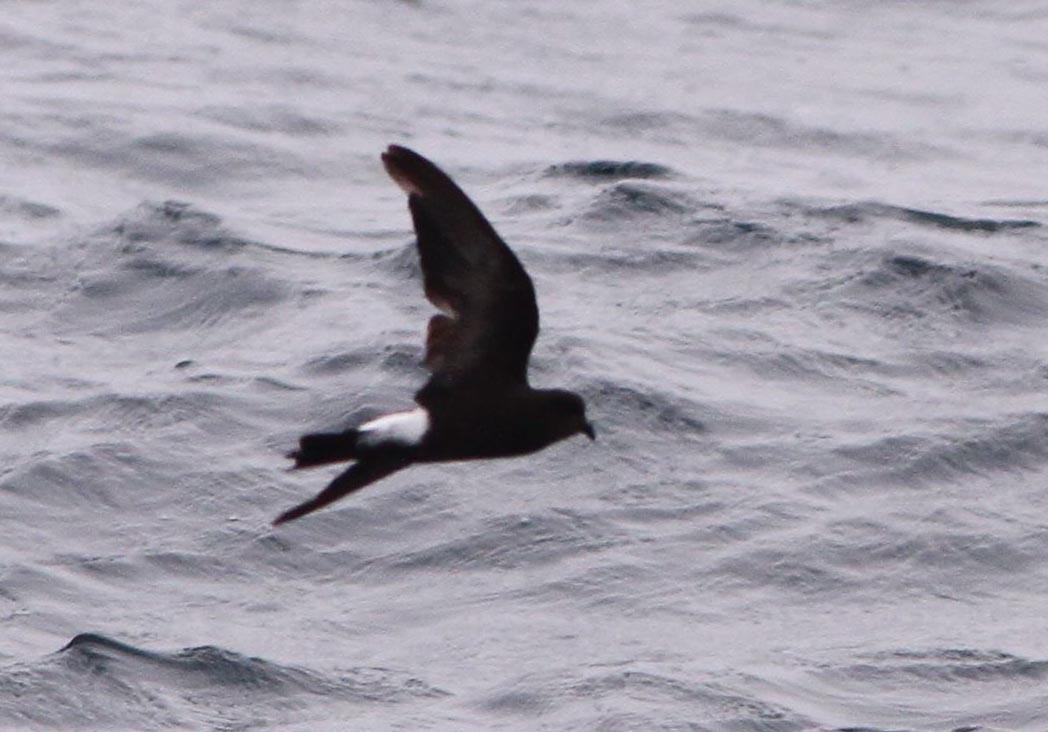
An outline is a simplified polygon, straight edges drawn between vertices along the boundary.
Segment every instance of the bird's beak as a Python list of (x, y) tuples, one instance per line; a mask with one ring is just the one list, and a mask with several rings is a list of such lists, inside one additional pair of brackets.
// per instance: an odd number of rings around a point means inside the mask
[(595, 431), (593, 425), (587, 421), (588, 422), (583, 422), (583, 425), (580, 431), (588, 437), (591, 441), (595, 441), (596, 437)]

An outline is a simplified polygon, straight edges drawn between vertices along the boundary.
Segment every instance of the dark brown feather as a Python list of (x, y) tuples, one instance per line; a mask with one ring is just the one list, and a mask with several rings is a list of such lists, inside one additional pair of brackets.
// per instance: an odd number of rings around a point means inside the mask
[(393, 473), (411, 463), (411, 458), (399, 455), (372, 456), (355, 463), (339, 475), (323, 490), (313, 498), (298, 505), (282, 514), (273, 521), (274, 526), (302, 517)]
[(527, 363), (540, 326), (533, 285), (523, 266), (466, 194), (450, 178), (429, 161), (404, 147), (391, 146), (382, 158), (389, 175), (407, 192), (415, 230), (427, 298), (448, 316), (431, 319), (427, 337), (426, 363), (434, 375), (415, 397), (422, 405), (433, 390), (453, 388), (462, 384), (527, 384)]
[(440, 370), (449, 348), (449, 344), (453, 344), (453, 338), (455, 326), (455, 320), (447, 315), (438, 314), (431, 318), (428, 325), (426, 344), (425, 364), (430, 370), (435, 372)]

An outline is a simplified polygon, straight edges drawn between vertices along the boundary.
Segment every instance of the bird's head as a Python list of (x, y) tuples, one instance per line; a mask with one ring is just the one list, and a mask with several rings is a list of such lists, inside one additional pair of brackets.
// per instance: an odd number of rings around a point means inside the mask
[(568, 437), (575, 434), (585, 434), (591, 441), (596, 439), (594, 426), (587, 420), (585, 402), (577, 393), (561, 390), (551, 390), (548, 396), (553, 407), (552, 411), (562, 437)]

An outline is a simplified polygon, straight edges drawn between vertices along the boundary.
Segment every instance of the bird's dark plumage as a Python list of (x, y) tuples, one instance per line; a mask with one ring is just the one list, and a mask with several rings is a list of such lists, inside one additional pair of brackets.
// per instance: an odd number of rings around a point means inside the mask
[(402, 456), (371, 457), (355, 463), (333, 480), (326, 488), (313, 498), (283, 513), (273, 523), (277, 525), (298, 518), (325, 506), (367, 485), (391, 474), (409, 464), (410, 460)]
[(387, 171), (406, 193), (415, 230), (426, 296), (441, 312), (430, 319), (427, 332), (425, 362), (432, 376), (414, 397), (421, 408), (383, 417), (342, 433), (314, 434), (301, 437), (299, 449), (291, 454), (297, 469), (350, 460), (357, 461), (316, 497), (280, 515), (275, 524), (298, 518), (415, 462), (431, 462), (526, 455), (579, 432), (593, 438), (593, 428), (586, 419), (583, 399), (570, 391), (531, 389), (526, 378), (529, 356), (539, 330), (539, 316), (532, 281), (518, 259), (467, 195), (434, 164), (409, 149), (392, 145), (381, 157)]
[(409, 195), (408, 201), (417, 237), (426, 297), (447, 314), (434, 316), (430, 321), (427, 342), (426, 362), (434, 376), (425, 389), (494, 383), (503, 386), (527, 384), (527, 362), (539, 329), (539, 316), (532, 281), (517, 258), (463, 191), (428, 160), (405, 148), (393, 146), (381, 157), (389, 174)]

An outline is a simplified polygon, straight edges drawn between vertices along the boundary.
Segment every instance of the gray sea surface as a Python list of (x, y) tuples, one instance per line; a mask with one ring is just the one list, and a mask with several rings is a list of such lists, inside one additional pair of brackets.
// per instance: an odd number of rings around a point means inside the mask
[[(0, 2), (0, 730), (553, 730), (735, 732), (1048, 731), (1048, 9), (1046, 1), (770, 2), (378, 0)], [(427, 375), (419, 363), (427, 317), (406, 202), (377, 159), (388, 143), (406, 144), (437, 161), (473, 196), (534, 276), (543, 318), (531, 381), (578, 390), (587, 399), (599, 440), (571, 439), (530, 458), (412, 468), (304, 519), (273, 530), (270, 520), (323, 487), (333, 470), (287, 472), (284, 456), (303, 432), (332, 429), (409, 405)]]

